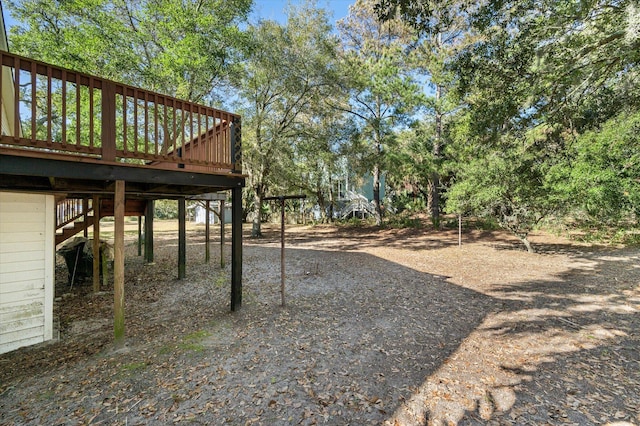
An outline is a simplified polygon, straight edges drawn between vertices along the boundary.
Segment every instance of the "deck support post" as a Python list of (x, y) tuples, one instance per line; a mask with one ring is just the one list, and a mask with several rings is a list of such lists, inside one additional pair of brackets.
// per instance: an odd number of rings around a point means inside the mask
[(152, 264), (154, 261), (153, 232), (154, 203), (154, 200), (148, 200), (145, 211), (145, 219), (144, 223), (145, 227), (144, 234), (144, 250), (145, 262), (148, 264)]
[(210, 202), (208, 199), (205, 203), (205, 214), (206, 212), (205, 221), (205, 263), (209, 263), (210, 259)]
[(178, 247), (178, 279), (184, 279), (186, 276), (186, 201), (184, 197), (178, 198), (178, 202), (179, 238)]
[(125, 333), (124, 312), (124, 224), (125, 202), (125, 182), (118, 179), (115, 183), (114, 210), (114, 338), (116, 345), (122, 345)]
[(92, 202), (93, 208), (93, 239), (92, 244), (93, 266), (93, 275), (92, 279), (93, 287), (93, 292), (98, 293), (100, 290), (100, 265), (101, 261), (100, 254), (100, 198), (97, 196), (93, 196)]
[(285, 308), (285, 200), (283, 196), (280, 200), (281, 208), (281, 228), (280, 232), (281, 236), (281, 306)]
[(231, 311), (236, 311), (241, 307), (242, 301), (242, 187), (236, 187), (232, 189), (232, 263), (231, 270)]
[(225, 242), (225, 200), (219, 200), (219, 209), (220, 231), (220, 264), (221, 270), (225, 268), (224, 248)]
[(139, 257), (142, 256), (142, 216), (138, 216), (137, 219), (138, 231), (137, 250), (137, 254)]
[(88, 238), (88, 225), (87, 220), (88, 222), (88, 216), (89, 202), (88, 198), (84, 197), (82, 201), (83, 205), (82, 209), (83, 213), (83, 222), (84, 226), (83, 233), (84, 238)]

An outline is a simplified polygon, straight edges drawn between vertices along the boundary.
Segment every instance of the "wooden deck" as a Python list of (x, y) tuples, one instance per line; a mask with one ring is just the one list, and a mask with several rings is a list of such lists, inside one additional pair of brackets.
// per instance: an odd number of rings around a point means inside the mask
[[(241, 120), (236, 114), (59, 67), (9, 53), (0, 51), (0, 191), (34, 192), (55, 194), (59, 203), (66, 199), (80, 199), (88, 207), (90, 197), (93, 208), (94, 254), (94, 290), (100, 290), (98, 267), (100, 212), (95, 211), (107, 199), (111, 201), (114, 219), (114, 335), (117, 342), (124, 337), (124, 216), (132, 200), (145, 200), (145, 260), (153, 263), (153, 200), (167, 198), (178, 199), (180, 225), (178, 259), (178, 278), (184, 278), (186, 261), (185, 198), (231, 189), (232, 213), (231, 311), (240, 308), (242, 297), (242, 188), (246, 179), (242, 173)], [(62, 220), (73, 221), (72, 216)]]
[(69, 193), (113, 192), (112, 188), (101, 183), (123, 180), (130, 184), (127, 191), (152, 197), (203, 193), (238, 187), (244, 184), (241, 161), (241, 123), (239, 115), (55, 66), (5, 52), (0, 52), (3, 79), (0, 88), (2, 131), (0, 137), (0, 188), (46, 190)]

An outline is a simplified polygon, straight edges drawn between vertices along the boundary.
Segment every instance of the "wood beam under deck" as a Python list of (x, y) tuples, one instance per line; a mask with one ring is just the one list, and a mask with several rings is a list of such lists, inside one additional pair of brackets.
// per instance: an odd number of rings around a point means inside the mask
[(162, 170), (122, 165), (100, 164), (9, 155), (0, 153), (0, 189), (61, 192), (72, 194), (113, 194), (115, 180), (123, 180), (127, 182), (127, 195), (135, 195), (145, 198), (178, 197), (188, 195), (196, 195), (244, 186), (244, 176), (237, 174), (212, 174), (170, 170)]

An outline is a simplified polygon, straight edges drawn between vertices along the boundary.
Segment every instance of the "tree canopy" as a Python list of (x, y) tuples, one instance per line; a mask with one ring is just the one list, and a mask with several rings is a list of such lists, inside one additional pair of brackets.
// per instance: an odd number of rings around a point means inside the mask
[[(243, 144), (248, 182), (245, 196), (258, 237), (264, 212), (263, 197), (289, 191), (305, 191), (324, 219), (332, 220), (345, 184), (371, 176), (376, 224), (383, 224), (384, 207), (405, 207), (410, 196), (414, 207), (427, 208), (437, 229), (441, 213), (466, 214), (493, 220), (519, 237), (531, 251), (528, 234), (547, 220), (589, 226), (637, 226), (640, 212), (639, 118), (640, 94), (640, 6), (632, 0), (509, 1), (429, 0), (355, 0), (346, 17), (333, 26), (327, 11), (310, 1), (288, 9), (286, 22), (265, 21), (248, 22), (251, 0), (76, 0), (72, 1), (26, 0), (8, 2), (12, 14), (20, 24), (10, 34), (11, 49), (24, 55), (191, 100), (219, 104), (224, 100), (243, 116)], [(390, 200), (380, 199), (385, 180)]]
[(193, 101), (207, 100), (216, 103), (215, 90), (237, 69), (239, 57), (248, 40), (239, 25), (246, 20), (252, 4), (252, 0), (209, 0), (193, 1), (171, 0), (78, 0), (61, 2), (52, 0), (8, 1), (9, 10), (20, 24), (11, 29), (10, 40), (12, 50), (41, 60)]

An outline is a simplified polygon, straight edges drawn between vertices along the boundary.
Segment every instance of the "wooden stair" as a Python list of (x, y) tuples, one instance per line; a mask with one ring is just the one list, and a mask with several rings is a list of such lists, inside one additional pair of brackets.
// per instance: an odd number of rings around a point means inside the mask
[[(87, 221), (79, 220), (73, 222), (57, 229), (55, 237), (55, 242), (56, 246), (61, 243), (81, 232), (93, 225), (93, 216), (87, 216)], [(83, 218), (84, 214), (79, 217)], [(63, 231), (60, 233), (59, 231)]]
[[(92, 226), (94, 219), (94, 209), (86, 202), (80, 202), (83, 200), (75, 200), (63, 199), (58, 201), (57, 206), (57, 213), (55, 242), (56, 246)], [(143, 216), (146, 208), (147, 200), (127, 199), (125, 202), (125, 216)], [(112, 199), (101, 199), (99, 212), (100, 218), (114, 216), (114, 203)]]

